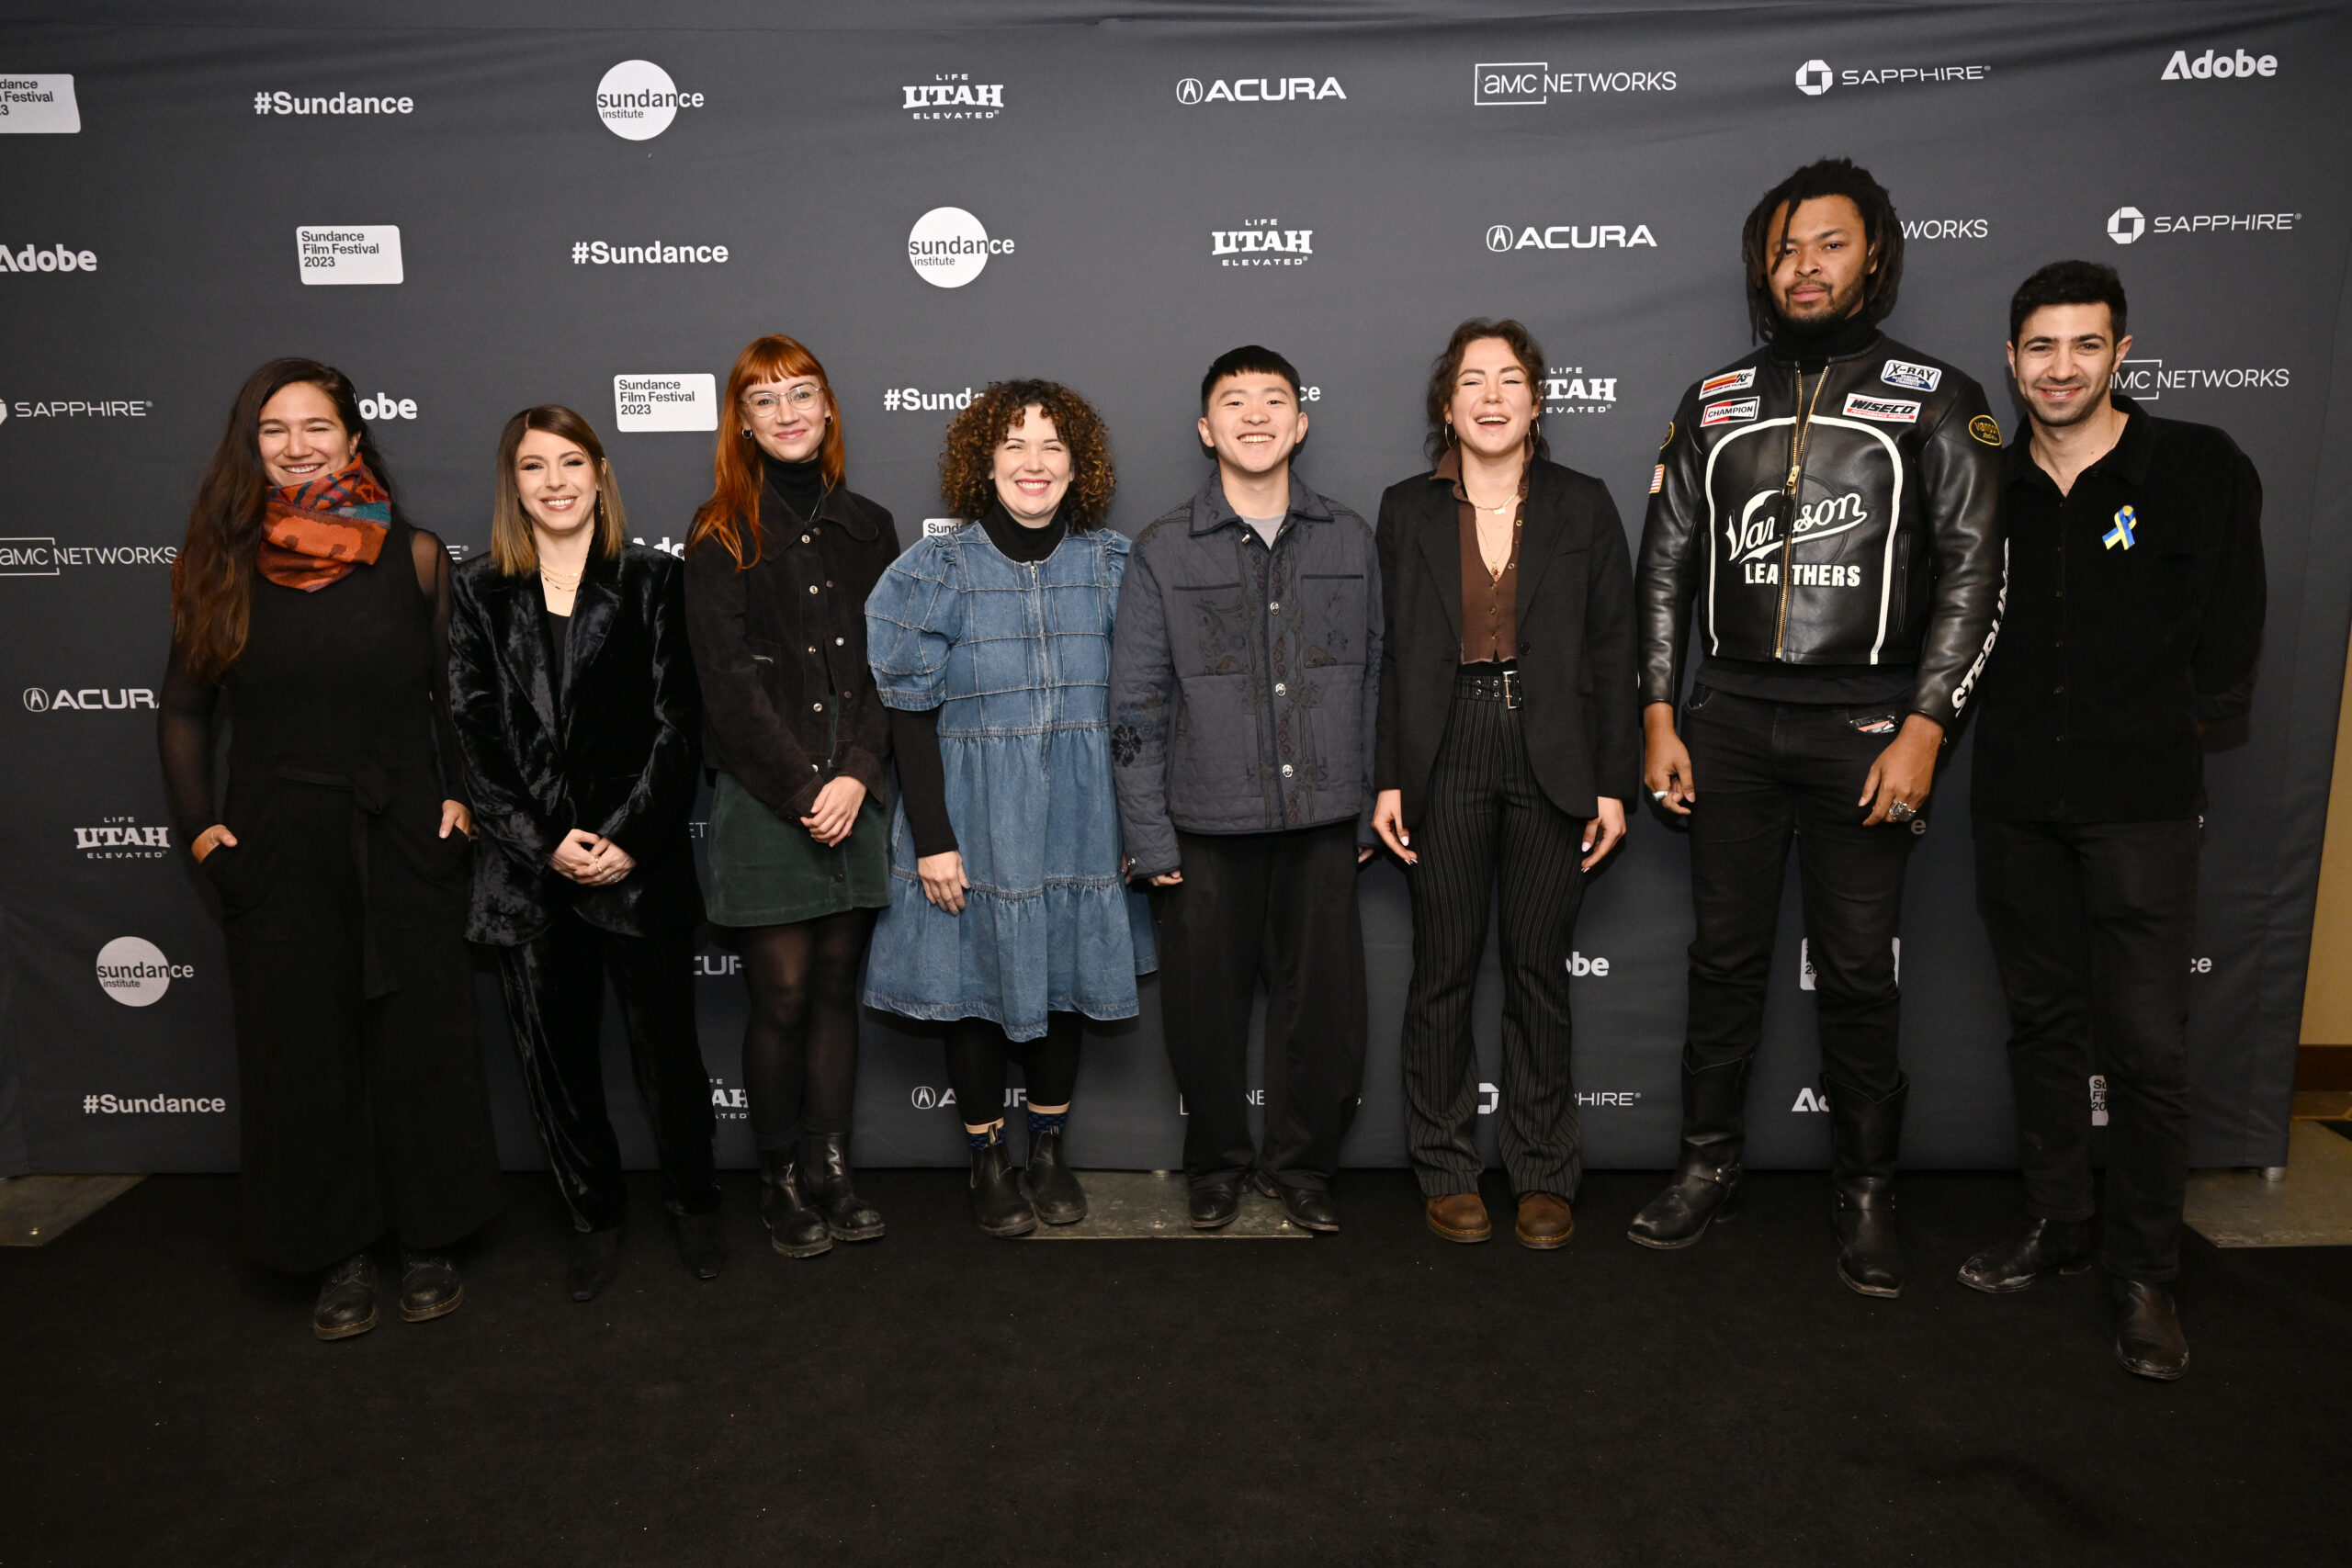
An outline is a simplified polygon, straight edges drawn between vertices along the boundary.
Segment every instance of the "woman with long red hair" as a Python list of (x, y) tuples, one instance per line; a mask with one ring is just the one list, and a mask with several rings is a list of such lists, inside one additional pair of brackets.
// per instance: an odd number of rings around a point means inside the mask
[(857, 980), (876, 912), (889, 902), (888, 823), (881, 802), (889, 726), (865, 656), (865, 599), (899, 550), (891, 514), (847, 489), (839, 410), (820, 363), (793, 338), (770, 334), (745, 346), (727, 378), (712, 495), (696, 513), (684, 553), (688, 631), (706, 705), (705, 757), (717, 774), (707, 847), (709, 919), (734, 931), (751, 998), (742, 1068), (763, 1180), (762, 1214), (776, 1251), (799, 1258), (884, 1235), (883, 1217), (854, 1192), (849, 1153), (858, 1038)]
[[(390, 1230), (403, 1247), (400, 1310), (413, 1323), (454, 1311), (463, 1292), (449, 1249), (499, 1210), (498, 1168), (475, 1021), (472, 969), (465, 943), (471, 828), (448, 711), (450, 570), (441, 541), (404, 519), (346, 377), (317, 361), (288, 357), (265, 364), (244, 381), (198, 491), (173, 575), (173, 649), (159, 715), (159, 742), (172, 815), (223, 916), (240, 1068), (242, 1232), (255, 1259), (286, 1271), (328, 1269), (312, 1316), (319, 1338), (347, 1338), (375, 1325), (373, 1246)], [(214, 718), (222, 697), (232, 718), (225, 803), (217, 800), (212, 775)]]

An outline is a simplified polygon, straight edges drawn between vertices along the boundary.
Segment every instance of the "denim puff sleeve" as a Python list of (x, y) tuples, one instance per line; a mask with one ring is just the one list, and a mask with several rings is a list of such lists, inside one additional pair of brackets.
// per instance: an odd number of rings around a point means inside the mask
[(963, 633), (964, 607), (953, 538), (925, 537), (906, 551), (888, 569), (866, 602), (867, 656), (883, 702), (892, 709), (921, 711), (937, 708), (944, 701), (948, 658)]

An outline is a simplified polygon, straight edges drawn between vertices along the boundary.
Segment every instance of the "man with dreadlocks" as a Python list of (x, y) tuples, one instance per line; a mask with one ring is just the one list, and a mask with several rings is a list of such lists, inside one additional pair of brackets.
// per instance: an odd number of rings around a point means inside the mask
[[(1885, 337), (1878, 326), (1896, 305), (1904, 238), (1887, 191), (1849, 159), (1826, 159), (1803, 167), (1766, 194), (1747, 218), (1742, 238), (1752, 329), (1764, 346), (1695, 384), (1676, 411), (1655, 473), (1637, 570), (1645, 784), (1658, 807), (1689, 823), (1695, 920), (1682, 1066), (1683, 1133), (1676, 1178), (1632, 1223), (1632, 1240), (1661, 1249), (1691, 1245), (1731, 1207), (1741, 1185), (1746, 1080), (1758, 1046), (1787, 852), (1796, 837), (1830, 1123), (1839, 1279), (1864, 1295), (1896, 1296), (1903, 1282), (1892, 1195), (1906, 1086), (1898, 1060), (1897, 924), (1905, 864), (1936, 772), (1997, 629), (2005, 567), (1998, 504), (2001, 436), (1978, 384), (1956, 368)], [(1684, 650), (1695, 600), (1702, 657), (1677, 729)]]

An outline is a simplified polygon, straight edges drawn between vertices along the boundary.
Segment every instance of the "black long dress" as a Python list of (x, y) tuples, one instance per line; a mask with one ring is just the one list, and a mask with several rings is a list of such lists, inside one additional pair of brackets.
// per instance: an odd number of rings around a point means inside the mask
[[(240, 1067), (243, 1239), (256, 1261), (293, 1271), (325, 1267), (393, 1232), (411, 1248), (435, 1249), (469, 1234), (499, 1209), (498, 1171), (464, 931), (469, 884), (469, 845), (460, 833), (438, 838), (440, 802), (458, 795), (458, 755), (447, 724), (449, 567), (437, 538), (396, 521), (377, 562), (312, 592), (254, 580), (247, 646), (220, 684), (198, 681), (175, 654), (160, 704), (159, 738), (170, 805), (185, 844), (217, 820), (238, 837), (199, 863), (222, 908)], [(215, 809), (211, 722), (223, 694), (232, 724), (226, 810)]]

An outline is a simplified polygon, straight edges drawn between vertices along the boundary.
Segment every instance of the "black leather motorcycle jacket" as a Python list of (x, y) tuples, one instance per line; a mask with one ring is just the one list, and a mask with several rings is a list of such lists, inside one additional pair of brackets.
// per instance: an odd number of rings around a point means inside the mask
[(1864, 347), (1811, 372), (1762, 348), (1694, 385), (1678, 406), (1655, 472), (1636, 574), (1644, 703), (1679, 701), (1685, 636), (1695, 600), (1702, 649), (1719, 659), (1807, 665), (1913, 667), (1912, 709), (1952, 729), (1996, 636), (2005, 577), (2005, 544), (1999, 512), (2001, 434), (1978, 384), (1956, 368), (1875, 333)]

